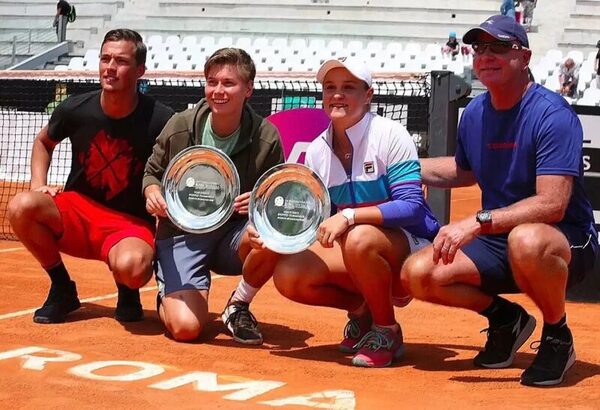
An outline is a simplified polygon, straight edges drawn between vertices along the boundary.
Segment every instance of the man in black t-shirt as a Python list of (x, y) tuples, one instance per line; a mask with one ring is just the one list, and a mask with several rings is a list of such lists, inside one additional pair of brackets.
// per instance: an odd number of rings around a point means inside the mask
[[(9, 203), (8, 216), (14, 232), (47, 272), (51, 280), (50, 292), (44, 305), (34, 313), (34, 323), (59, 323), (64, 321), (67, 314), (80, 307), (76, 287), (63, 263), (59, 252), (82, 258), (105, 261), (112, 272), (119, 291), (115, 318), (120, 321), (136, 321), (144, 318), (138, 290), (151, 278), (154, 253), (154, 227), (152, 218), (146, 213), (141, 187), (144, 165), (151, 152), (156, 138), (173, 113), (171, 109), (137, 92), (136, 82), (145, 72), (146, 48), (137, 32), (126, 29), (117, 29), (107, 33), (102, 44), (99, 68), (101, 90), (69, 97), (55, 109), (48, 124), (38, 134), (33, 144), (31, 191), (18, 194)], [(47, 185), (47, 173), (55, 146), (67, 137), (72, 143), (72, 158), (71, 169), (64, 191)]]

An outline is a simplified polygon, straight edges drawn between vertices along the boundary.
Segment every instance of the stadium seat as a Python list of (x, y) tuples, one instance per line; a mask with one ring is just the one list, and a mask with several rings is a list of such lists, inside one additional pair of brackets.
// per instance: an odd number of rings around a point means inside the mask
[(68, 66), (69, 70), (83, 70), (84, 68), (84, 61), (83, 57), (73, 57), (69, 62)]
[(314, 38), (309, 41), (308, 48), (308, 50), (314, 55), (316, 55), (321, 51), (326, 49), (326, 43), (324, 39), (322, 38)]
[(165, 40), (164, 44), (169, 48), (174, 45), (179, 46), (181, 43), (180, 37), (177, 35), (169, 35)]
[(88, 49), (85, 53), (83, 58), (85, 67), (86, 66), (88, 66), (90, 61), (95, 62), (99, 61), (99, 57), (100, 51), (97, 49)]
[(238, 48), (242, 49), (252, 55), (253, 54), (252, 47), (252, 39), (249, 37), (239, 37), (235, 42), (235, 47)]
[(176, 70), (188, 71), (192, 70), (193, 66), (193, 65), (192, 61), (186, 60), (184, 61), (180, 61), (176, 62), (175, 67)]
[(307, 48), (307, 44), (305, 39), (299, 38), (295, 38), (290, 41), (289, 48), (295, 56), (296, 55), (302, 55), (306, 53)]
[(201, 51), (206, 51), (210, 53), (214, 52), (215, 48), (215, 40), (214, 36), (206, 35), (202, 37), (201, 38), (198, 44), (201, 46)]
[(183, 45), (186, 49), (189, 47), (197, 44), (197, 37), (194, 35), (187, 35), (186, 37), (185, 35), (181, 41), (182, 47)]
[(547, 78), (545, 84), (544, 82), (544, 87), (545, 87), (550, 90), (556, 92), (560, 89), (560, 85), (559, 81), (558, 76), (557, 74), (553, 74)]
[(388, 57), (393, 59), (397, 57), (401, 54), (402, 50), (402, 44), (398, 42), (392, 42), (388, 43), (385, 49), (385, 51), (388, 56)]
[(148, 39), (146, 43), (146, 44), (150, 50), (151, 49), (156, 45), (160, 45), (163, 44), (163, 40), (162, 35), (156, 34), (155, 35), (151, 35)]
[(283, 37), (275, 37), (271, 42), (271, 46), (273, 49), (274, 54), (278, 54), (284, 51), (288, 48), (288, 43), (287, 38)]
[(563, 60), (563, 54), (561, 50), (555, 49), (549, 49), (546, 53), (545, 57), (547, 61), (549, 61), (555, 64), (555, 65), (561, 63)]
[(57, 65), (54, 67), (54, 71), (69, 71), (69, 67), (66, 65)]
[(264, 37), (258, 37), (256, 38), (255, 38), (252, 44), (253, 54), (260, 54), (261, 52), (264, 48), (269, 46), (269, 42), (268, 38)]
[(423, 51), (423, 55), (427, 58), (425, 59), (432, 60), (441, 59), (442, 57), (441, 49), (441, 45), (440, 45), (436, 43), (428, 43), (425, 47)]
[(349, 41), (346, 48), (347, 54), (349, 56), (355, 57), (359, 52), (363, 50), (363, 45), (362, 41), (358, 40), (352, 40), (350, 41)]
[(233, 38), (230, 36), (223, 36), (218, 38), (215, 44), (215, 48), (214, 48), (213, 52), (219, 49), (227, 47), (231, 47), (235, 45)]
[(345, 55), (345, 53), (344, 44), (342, 40), (337, 39), (333, 39), (329, 41), (327, 45), (327, 49), (332, 57), (336, 57)]
[(371, 41), (365, 46), (365, 50), (371, 58), (373, 58), (382, 54), (383, 50), (383, 43), (379, 41)]
[(420, 44), (412, 42), (406, 44), (403, 51), (405, 55), (409, 57), (411, 59), (415, 59), (416, 57), (417, 56), (421, 54), (421, 48)]

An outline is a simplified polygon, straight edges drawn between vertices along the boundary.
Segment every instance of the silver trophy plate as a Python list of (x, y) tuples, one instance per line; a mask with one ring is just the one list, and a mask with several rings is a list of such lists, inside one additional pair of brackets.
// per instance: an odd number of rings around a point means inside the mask
[(187, 148), (176, 155), (167, 166), (162, 183), (163, 194), (166, 201), (168, 218), (179, 228), (191, 233), (204, 233), (212, 231), (223, 225), (229, 218), (233, 212), (233, 203), (240, 190), (240, 180), (235, 166), (231, 159), (221, 151), (209, 146), (198, 145)]
[(266, 247), (281, 254), (290, 254), (300, 252), (308, 248), (316, 239), (317, 229), (322, 222), (330, 216), (330, 198), (327, 188), (317, 174), (307, 167), (300, 164), (287, 163), (275, 166), (264, 173), (256, 183), (251, 195), (249, 213), (249, 218), (255, 227)]

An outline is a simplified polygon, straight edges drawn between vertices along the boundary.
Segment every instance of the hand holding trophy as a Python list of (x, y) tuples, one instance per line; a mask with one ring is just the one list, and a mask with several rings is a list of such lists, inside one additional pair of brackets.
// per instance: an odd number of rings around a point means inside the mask
[(167, 215), (175, 225), (181, 229), (191, 233), (204, 233), (212, 231), (223, 225), (229, 218), (233, 212), (233, 203), (240, 190), (240, 180), (235, 166), (229, 157), (219, 150), (209, 146), (197, 145), (185, 149), (175, 156), (166, 169), (162, 183), (164, 197), (167, 204)]
[(330, 214), (330, 199), (328, 191), (319, 176), (306, 166), (299, 164), (286, 163), (275, 166), (263, 174), (256, 183), (251, 195), (249, 217), (267, 248), (282, 254), (290, 254), (300, 252), (306, 249), (315, 241), (318, 227)]

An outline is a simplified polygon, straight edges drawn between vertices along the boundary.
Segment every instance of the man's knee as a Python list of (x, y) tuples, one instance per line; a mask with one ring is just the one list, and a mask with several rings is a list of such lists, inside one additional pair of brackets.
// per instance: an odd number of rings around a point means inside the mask
[(172, 336), (176, 341), (185, 342), (196, 340), (200, 336), (202, 329), (202, 325), (198, 319), (191, 314), (186, 315), (180, 315), (175, 317), (174, 319), (170, 319), (167, 326)]
[(113, 273), (118, 282), (123, 284), (130, 288), (135, 289), (141, 288), (143, 286), (150, 280), (152, 273), (152, 256), (145, 252), (131, 250), (122, 252), (114, 256), (110, 262), (110, 266)]
[(31, 192), (21, 192), (13, 197), (9, 202), (7, 208), (7, 217), (11, 224), (18, 223), (22, 221), (26, 221), (31, 222), (37, 211), (42, 206), (39, 199), (38, 195), (35, 195)]
[(423, 298), (428, 295), (435, 286), (437, 282), (436, 277), (434, 274), (434, 267), (431, 261), (431, 257), (429, 253), (420, 252), (409, 257), (404, 263), (401, 272), (401, 278), (402, 286), (414, 296), (418, 298)]
[(525, 263), (536, 263), (540, 261), (544, 254), (548, 246), (548, 239), (543, 230), (541, 224), (523, 224), (514, 228), (508, 235), (508, 251), (511, 259)]

